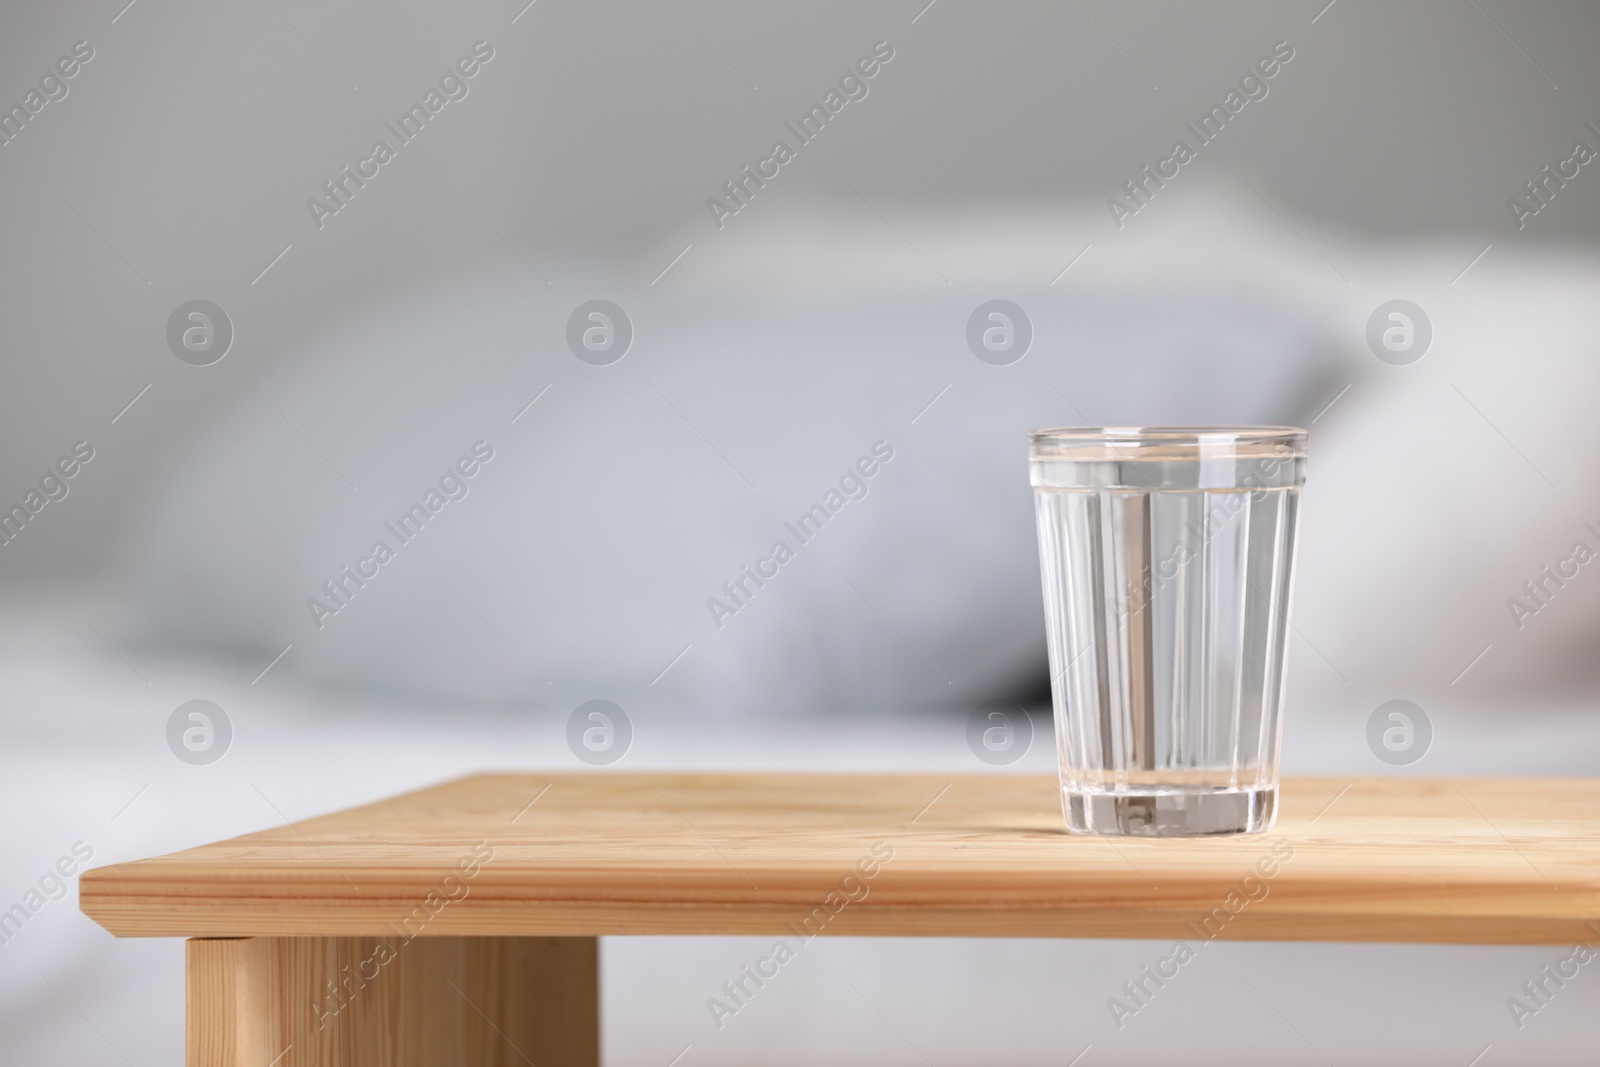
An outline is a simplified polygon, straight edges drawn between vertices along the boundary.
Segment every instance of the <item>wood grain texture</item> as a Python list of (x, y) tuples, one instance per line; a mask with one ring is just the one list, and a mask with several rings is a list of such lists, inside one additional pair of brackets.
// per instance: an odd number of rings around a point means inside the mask
[(598, 1063), (597, 942), (592, 938), (433, 938), (263, 938), (190, 940), (187, 945), (187, 1067), (481, 1067), (595, 1067)]
[[(1275, 829), (1260, 836), (1173, 840), (1073, 837), (1064, 832), (1055, 779), (1047, 776), (595, 774), (555, 776), (504, 774), (477, 776), (336, 814), (166, 856), (86, 871), (79, 886), (82, 909), (117, 936), (456, 936), (676, 934), (774, 934), (1194, 938), (1556, 944), (1595, 936), (1600, 909), (1600, 782), (1588, 780), (1287, 779)], [(462, 868), (491, 850), (469, 877)]]

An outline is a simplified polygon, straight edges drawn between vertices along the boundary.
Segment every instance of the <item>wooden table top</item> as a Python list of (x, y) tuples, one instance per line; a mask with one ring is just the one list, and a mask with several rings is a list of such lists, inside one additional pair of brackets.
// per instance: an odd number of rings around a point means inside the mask
[(1011, 936), (1569, 944), (1600, 933), (1600, 780), (1521, 779), (1289, 778), (1283, 784), (1278, 822), (1266, 835), (1166, 840), (1072, 836), (1065, 834), (1054, 775), (582, 774), (484, 774), (331, 815), (165, 856), (94, 869), (80, 878), (81, 910), (118, 936), (465, 936), (699, 934)]

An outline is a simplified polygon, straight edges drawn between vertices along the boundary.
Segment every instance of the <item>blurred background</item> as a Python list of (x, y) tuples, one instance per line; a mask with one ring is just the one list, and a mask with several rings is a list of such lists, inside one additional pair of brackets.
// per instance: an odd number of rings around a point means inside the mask
[[(1592, 319), (1600, 286), (1600, 9), (1589, 3), (1009, 3), (735, 4), (713, 0), (420, 4), (114, 1), (14, 7), (0, 15), (0, 293), (6, 351), (0, 370), (0, 674), (6, 828), (0, 910), (22, 901), (60, 857), (88, 848), (94, 865), (174, 850), (487, 768), (585, 770), (565, 731), (578, 704), (611, 700), (632, 724), (613, 768), (1053, 770), (1054, 755), (1024, 432), (1047, 424), (1288, 423), (1311, 427), (1283, 760), (1285, 773), (1596, 774), (1600, 585), (1600, 365)], [(604, 1056), (621, 1065), (771, 1062), (1043, 1063), (1237, 1062), (1579, 1063), (1600, 992), (1587, 974), (1519, 1029), (1505, 1004), (1556, 950), (1221, 944), (1197, 965), (1210, 971), (1118, 1031), (1104, 1003), (1152, 951), (1141, 942), (843, 941), (821, 945), (774, 995), (718, 1032), (701, 1003), (750, 948), (735, 939), (606, 941)], [(73, 887), (0, 942), (0, 1061), (28, 1064), (176, 1063), (182, 1046), (181, 944), (114, 940), (76, 911)], [(1031, 713), (1034, 740), (998, 767), (967, 749), (967, 716), (996, 700)], [(1368, 717), (1393, 699), (1412, 701), (1429, 737), (1399, 765), (1368, 748)], [(1014, 303), (1027, 330), (1001, 355), (968, 344), (968, 319), (992, 299)], [(225, 723), (203, 763), (168, 740), (176, 709), (200, 699)], [(834, 489), (848, 499), (804, 546), (785, 530)], [(764, 585), (737, 582), (782, 539), (797, 550)], [(863, 455), (880, 459), (872, 478), (839, 485)], [(1384, 345), (1397, 308), (1411, 332)]]

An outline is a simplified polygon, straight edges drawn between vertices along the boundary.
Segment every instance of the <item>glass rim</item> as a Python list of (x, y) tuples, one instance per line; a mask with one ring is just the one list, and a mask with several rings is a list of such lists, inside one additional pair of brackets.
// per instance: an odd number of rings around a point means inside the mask
[(1306, 437), (1307, 431), (1297, 426), (1059, 426), (1041, 430), (1029, 430), (1027, 437), (1032, 442), (1061, 442), (1073, 445), (1134, 445), (1143, 442), (1177, 445), (1218, 442), (1219, 438), (1240, 443), (1257, 443), (1283, 442), (1298, 437)]
[(1062, 427), (1031, 430), (1027, 437), (1033, 451), (1138, 450), (1153, 448), (1211, 450), (1275, 448), (1303, 452), (1309, 434), (1305, 429), (1288, 425), (1232, 426), (1173, 425), (1169, 426)]

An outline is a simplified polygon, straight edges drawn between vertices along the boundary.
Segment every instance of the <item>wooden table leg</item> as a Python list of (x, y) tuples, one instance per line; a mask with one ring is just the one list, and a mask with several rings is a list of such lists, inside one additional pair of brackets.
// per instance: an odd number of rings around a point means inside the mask
[(187, 942), (187, 1067), (438, 1067), (595, 1067), (598, 1063), (598, 943), (596, 938), (486, 937), (419, 937), (409, 941), (398, 938), (280, 938), (192, 939)]

